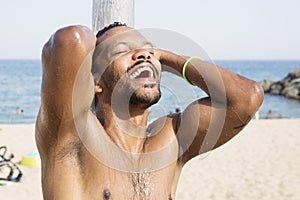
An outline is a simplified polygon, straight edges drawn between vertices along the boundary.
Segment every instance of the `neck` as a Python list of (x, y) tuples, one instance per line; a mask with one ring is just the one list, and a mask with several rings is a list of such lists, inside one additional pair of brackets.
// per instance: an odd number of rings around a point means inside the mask
[(133, 106), (122, 106), (120, 103), (115, 109), (109, 103), (101, 102), (97, 109), (97, 116), (104, 128), (107, 134), (111, 139), (114, 143), (122, 149), (129, 152), (136, 153), (141, 153), (144, 149), (144, 144), (147, 136), (146, 133), (148, 113), (148, 109), (144, 109)]

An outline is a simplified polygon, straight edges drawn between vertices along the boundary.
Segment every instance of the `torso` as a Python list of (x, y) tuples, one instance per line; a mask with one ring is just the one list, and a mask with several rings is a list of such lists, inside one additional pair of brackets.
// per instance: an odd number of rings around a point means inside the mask
[[(122, 199), (127, 200), (151, 200), (149, 199), (167, 200), (174, 199), (176, 191), (177, 184), (182, 166), (178, 165), (177, 160), (169, 157), (177, 157), (178, 147), (174, 133), (173, 134), (167, 126), (156, 135), (146, 140), (145, 145), (145, 149), (142, 156), (136, 155), (136, 162), (126, 162), (126, 158), (124, 162), (120, 162), (122, 155), (108, 148), (104, 145), (97, 146), (102, 152), (102, 157), (94, 153), (90, 147), (86, 148), (89, 144), (88, 139), (85, 141), (76, 136), (72, 139), (68, 139), (61, 145), (57, 144), (55, 148), (51, 148), (46, 154), (41, 153), (42, 162), (43, 190), (45, 200), (50, 199), (64, 200), (73, 199), (82, 199), (117, 200)], [(169, 134), (171, 137), (164, 137), (159, 133)], [(40, 143), (39, 148), (43, 148)]]

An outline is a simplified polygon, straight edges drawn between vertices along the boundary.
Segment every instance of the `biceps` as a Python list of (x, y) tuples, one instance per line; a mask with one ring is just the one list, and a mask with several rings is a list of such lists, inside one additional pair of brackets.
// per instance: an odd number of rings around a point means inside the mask
[[(74, 109), (73, 110), (73, 105), (77, 105), (77, 111), (87, 108), (90, 104), (92, 100), (93, 90), (93, 79), (90, 71), (91, 69), (91, 63), (93, 48), (90, 44), (94, 42), (87, 34), (85, 28), (81, 27), (67, 27), (56, 32), (44, 46), (42, 59), (43, 69), (43, 74), (41, 96), (43, 110), (48, 110), (53, 113), (58, 117), (72, 117)], [(80, 102), (74, 102), (73, 98), (80, 96), (81, 100)]]

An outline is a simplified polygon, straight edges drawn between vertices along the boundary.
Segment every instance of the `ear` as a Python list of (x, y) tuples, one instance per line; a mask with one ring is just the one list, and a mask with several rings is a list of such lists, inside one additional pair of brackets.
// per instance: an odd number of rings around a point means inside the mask
[(95, 93), (102, 93), (103, 89), (101, 85), (99, 83), (95, 85)]

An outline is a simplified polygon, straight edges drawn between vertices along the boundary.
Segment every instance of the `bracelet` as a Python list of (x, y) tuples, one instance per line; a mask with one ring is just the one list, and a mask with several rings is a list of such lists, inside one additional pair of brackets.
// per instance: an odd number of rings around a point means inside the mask
[(192, 61), (194, 59), (196, 59), (203, 60), (203, 59), (199, 57), (193, 56), (194, 57), (190, 57), (184, 64), (182, 70), (182, 75), (185, 81), (186, 80), (189, 84), (194, 85), (194, 84), (187, 79), (186, 74), (186, 69), (188, 65), (188, 63)]

